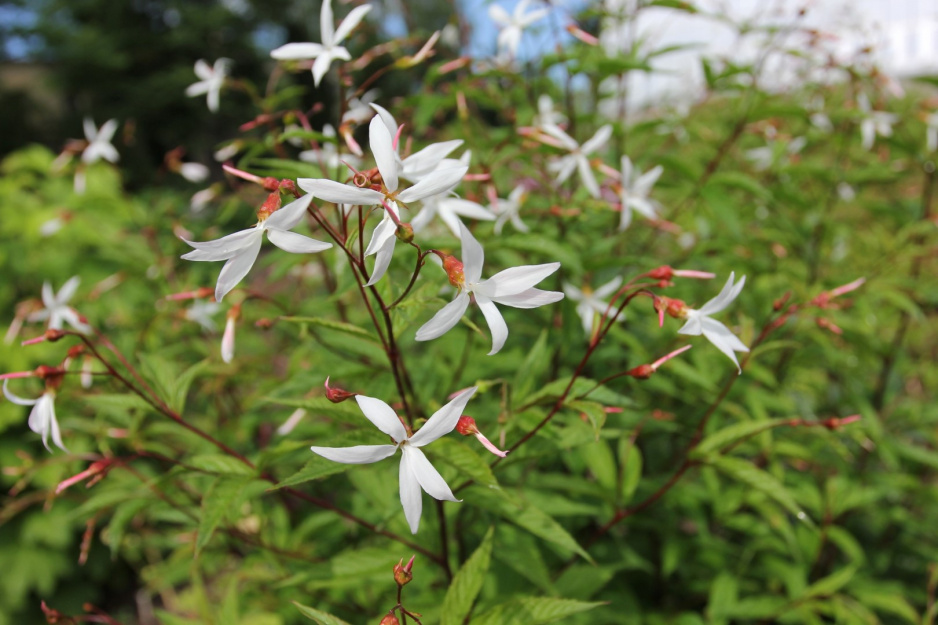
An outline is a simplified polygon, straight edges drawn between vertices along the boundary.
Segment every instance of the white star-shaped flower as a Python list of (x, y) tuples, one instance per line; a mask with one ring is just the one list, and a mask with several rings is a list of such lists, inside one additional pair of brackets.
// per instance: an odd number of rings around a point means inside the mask
[(54, 404), (55, 392), (47, 389), (38, 399), (24, 399), (12, 393), (8, 388), (8, 380), (4, 380), (2, 390), (7, 399), (14, 404), (33, 407), (28, 418), (28, 426), (34, 432), (41, 435), (44, 446), (51, 452), (48, 442), (50, 434), (54, 444), (64, 451), (68, 452), (62, 441), (60, 432), (55, 413)]
[(468, 166), (463, 164), (434, 170), (406, 189), (399, 190), (399, 183), (402, 176), (402, 164), (395, 148), (393, 137), (379, 115), (371, 120), (369, 128), (370, 144), (383, 185), (381, 189), (357, 187), (326, 179), (299, 178), (296, 183), (309, 193), (320, 199), (338, 204), (369, 206), (381, 205), (386, 210), (383, 219), (373, 232), (365, 255), (376, 255), (375, 264), (367, 285), (374, 285), (386, 272), (395, 246), (397, 223), (399, 219), (399, 203), (404, 205), (438, 195), (454, 187), (468, 170)]
[(512, 190), (507, 199), (498, 199), (492, 204), (490, 208), (497, 216), (494, 228), (494, 233), (499, 236), (506, 222), (510, 221), (516, 230), (525, 233), (530, 231), (529, 227), (520, 219), (520, 209), (527, 195), (527, 188), (523, 185), (518, 185)]
[(185, 93), (188, 97), (192, 97), (207, 94), (207, 106), (212, 113), (217, 112), (220, 100), (220, 92), (228, 74), (228, 67), (232, 60), (225, 58), (218, 58), (212, 67), (202, 59), (197, 60), (194, 66), (194, 72), (200, 80), (188, 86)]
[[(766, 146), (751, 149), (746, 151), (746, 157), (752, 161), (755, 169), (761, 171), (766, 170), (774, 164), (776, 160), (778, 150), (777, 146), (779, 142), (775, 140), (769, 140)], [(806, 137), (797, 137), (786, 143), (783, 150), (783, 156), (790, 157), (796, 155), (804, 148), (807, 142)]]
[(559, 126), (566, 122), (566, 117), (560, 112), (555, 110), (552, 99), (547, 94), (543, 94), (538, 97), (537, 106), (538, 112), (533, 121), (532, 126), (539, 128), (543, 128), (549, 125)]
[(82, 321), (80, 316), (74, 308), (70, 307), (68, 303), (75, 293), (80, 282), (80, 277), (74, 276), (67, 281), (61, 288), (58, 293), (54, 293), (50, 282), (44, 282), (42, 288), (42, 299), (44, 308), (29, 315), (28, 321), (48, 321), (48, 329), (62, 330), (63, 323), (67, 323), (77, 331), (84, 334), (91, 332), (91, 327)]
[(547, 15), (550, 11), (545, 8), (536, 10), (526, 14), (525, 12), (532, 0), (521, 0), (515, 7), (511, 15), (502, 7), (498, 5), (489, 6), (489, 16), (499, 26), (500, 30), (497, 41), (499, 53), (513, 59), (517, 57), (517, 49), (520, 43), (524, 29)]
[(727, 282), (719, 294), (705, 304), (699, 309), (687, 309), (683, 312), (687, 322), (678, 330), (679, 334), (698, 336), (702, 334), (715, 346), (732, 360), (740, 372), (742, 372), (734, 352), (748, 352), (749, 348), (745, 345), (722, 323), (709, 317), (723, 310), (737, 298), (745, 283), (745, 275), (741, 278), (739, 282), (734, 285), (735, 273), (732, 272)]
[(658, 203), (648, 197), (655, 183), (663, 171), (662, 165), (658, 165), (644, 174), (634, 168), (628, 156), (623, 156), (621, 160), (621, 188), (620, 195), (621, 207), (619, 232), (626, 230), (631, 222), (633, 209), (649, 219), (656, 219)]
[(574, 170), (578, 170), (581, 181), (592, 197), (596, 198), (600, 197), (600, 188), (592, 171), (588, 155), (602, 148), (612, 135), (612, 126), (608, 124), (602, 127), (587, 141), (581, 146), (571, 137), (558, 126), (550, 124), (542, 128), (543, 132), (558, 141), (563, 148), (567, 149), (570, 153), (547, 165), (550, 171), (556, 173), (556, 183), (561, 184), (567, 180)]
[(898, 121), (898, 117), (894, 114), (883, 111), (873, 110), (866, 94), (861, 93), (858, 98), (858, 105), (863, 114), (863, 118), (860, 125), (863, 148), (868, 150), (872, 148), (877, 134), (883, 137), (890, 137), (892, 134), (892, 125)]
[(392, 138), (393, 155), (395, 160), (398, 164), (400, 177), (415, 183), (438, 170), (462, 166), (468, 166), (469, 153), (464, 154), (462, 158), (458, 159), (447, 158), (448, 155), (463, 144), (463, 140), (459, 139), (433, 143), (401, 160), (399, 152), (399, 142), (396, 138), (400, 127), (392, 115), (384, 108), (376, 104), (370, 105), (378, 114)]
[[(616, 292), (621, 285), (622, 281), (621, 277), (617, 277), (594, 291), (586, 287), (581, 290), (569, 283), (563, 283), (563, 290), (566, 296), (577, 303), (576, 310), (581, 319), (584, 330), (588, 337), (592, 335), (595, 314), (603, 315), (608, 310), (608, 303), (602, 299)], [(618, 320), (623, 320), (625, 315), (619, 315)]]
[(348, 464), (368, 464), (390, 457), (400, 448), (402, 454), (399, 476), (400, 496), (406, 519), (413, 534), (417, 534), (422, 510), (421, 488), (437, 500), (458, 501), (438, 471), (433, 467), (420, 448), (436, 440), (454, 429), (466, 405), (478, 388), (472, 387), (462, 392), (432, 415), (415, 434), (409, 435), (401, 420), (391, 407), (382, 400), (356, 394), (355, 399), (365, 416), (381, 431), (391, 437), (393, 444), (381, 445), (363, 445), (344, 448), (311, 446), (313, 452), (332, 461)]
[(322, 79), (328, 71), (333, 60), (351, 61), (351, 56), (347, 49), (340, 45), (371, 9), (371, 5), (358, 6), (352, 10), (338, 28), (334, 28), (334, 18), (331, 0), (324, 0), (321, 7), (320, 24), (320, 31), (322, 43), (288, 43), (276, 49), (271, 52), (272, 58), (279, 60), (296, 60), (315, 59), (312, 68), (314, 84), (318, 87)]
[(85, 164), (90, 164), (102, 159), (115, 164), (120, 158), (116, 148), (110, 143), (118, 127), (117, 119), (111, 119), (106, 122), (98, 129), (91, 118), (86, 117), (83, 121), (83, 128), (88, 144), (80, 157)]
[(495, 303), (517, 308), (530, 309), (559, 301), (565, 297), (563, 293), (532, 288), (538, 283), (559, 269), (559, 262), (510, 268), (496, 274), (487, 280), (482, 280), (481, 275), (484, 258), (483, 248), (464, 225), (460, 224), (462, 248), (462, 263), (449, 256), (444, 262), (450, 281), (459, 291), (455, 299), (445, 306), (417, 331), (416, 340), (421, 341), (431, 340), (439, 337), (455, 326), (465, 313), (470, 303), (470, 293), (474, 297), (486, 320), (492, 336), (492, 348), (488, 355), (494, 355), (503, 347), (508, 335), (508, 328)]
[(331, 243), (320, 241), (289, 231), (300, 222), (314, 196), (308, 194), (300, 198), (267, 216), (260, 214), (258, 223), (253, 227), (228, 235), (217, 240), (205, 242), (194, 242), (183, 239), (188, 245), (196, 249), (180, 257), (187, 260), (200, 261), (227, 261), (220, 273), (215, 290), (215, 298), (218, 303), (248, 274), (256, 259), (260, 249), (265, 230), (270, 241), (279, 248), (291, 253), (311, 253), (320, 252), (332, 247)]

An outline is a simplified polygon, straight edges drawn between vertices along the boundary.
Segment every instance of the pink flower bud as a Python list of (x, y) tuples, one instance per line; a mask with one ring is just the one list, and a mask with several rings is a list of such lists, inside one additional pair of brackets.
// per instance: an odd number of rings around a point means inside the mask
[(467, 415), (463, 415), (459, 419), (455, 428), (457, 432), (465, 436), (470, 435), (474, 435), (485, 448), (496, 456), (503, 458), (509, 453), (501, 450), (492, 443), (479, 431), (473, 418)]
[(224, 332), (221, 344), (221, 354), (222, 360), (226, 363), (230, 363), (233, 359), (235, 347), (235, 327), (236, 321), (240, 313), (240, 305), (236, 305), (231, 308), (228, 313)]
[(412, 569), (415, 556), (412, 556), (406, 565), (404, 564), (402, 558), (397, 565), (394, 565), (393, 571), (394, 579), (398, 586), (403, 586), (410, 582), (413, 578)]
[(329, 387), (329, 378), (328, 376), (325, 382), (326, 398), (333, 403), (339, 403), (355, 396), (355, 392), (349, 392), (338, 387)]

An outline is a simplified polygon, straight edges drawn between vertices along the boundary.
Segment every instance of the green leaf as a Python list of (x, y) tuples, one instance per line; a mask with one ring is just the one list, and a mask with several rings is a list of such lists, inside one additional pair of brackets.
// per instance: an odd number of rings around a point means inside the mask
[(292, 486), (347, 471), (352, 465), (334, 462), (314, 454), (304, 466), (303, 468), (275, 485), (273, 488), (278, 489)]
[(254, 475), (254, 470), (235, 457), (218, 454), (203, 454), (192, 457), (187, 463), (189, 465), (204, 472), (222, 475)]
[(490, 564), (493, 543), (494, 527), (490, 527), (476, 551), (469, 557), (457, 573), (444, 598), (441, 616), (441, 625), (461, 625), (469, 613), (474, 602), (480, 591)]
[(851, 581), (857, 571), (857, 567), (853, 566), (848, 566), (825, 577), (810, 585), (805, 591), (803, 598), (824, 597), (832, 595), (838, 591)]
[(443, 462), (452, 466), (478, 484), (492, 488), (498, 488), (499, 484), (492, 471), (490, 466), (481, 455), (466, 444), (453, 437), (444, 437), (437, 440), (432, 448), (433, 458), (437, 458)]
[(201, 551), (208, 543), (217, 527), (225, 516), (235, 505), (239, 503), (249, 478), (240, 477), (236, 478), (218, 477), (212, 483), (202, 500), (201, 515), (195, 546), (195, 556), (197, 557)]
[(358, 337), (367, 339), (377, 343), (378, 339), (373, 334), (358, 326), (352, 324), (330, 319), (318, 317), (292, 316), (280, 317), (279, 320), (291, 323), (315, 325)]
[(340, 619), (332, 615), (310, 607), (302, 605), (296, 602), (293, 602), (294, 604), (303, 615), (321, 625), (350, 625), (345, 621)]
[(513, 405), (520, 405), (530, 392), (537, 377), (545, 371), (549, 361), (547, 357), (547, 330), (545, 329), (540, 334), (537, 340), (526, 356), (522, 366), (518, 369), (511, 386), (511, 397)]
[(641, 480), (643, 468), (643, 457), (640, 449), (630, 439), (624, 439), (627, 444), (620, 448), (620, 464), (622, 473), (621, 486), (621, 503), (626, 504), (631, 500)]
[(790, 419), (774, 419), (765, 421), (747, 421), (733, 424), (714, 433), (704, 438), (701, 442), (691, 453), (691, 458), (699, 458), (721, 450), (738, 441), (752, 436), (768, 429), (789, 423)]
[(798, 518), (810, 523), (809, 518), (784, 485), (769, 473), (742, 459), (728, 456), (711, 456), (705, 461), (730, 477), (747, 485), (763, 493), (773, 499)]
[(465, 501), (502, 517), (544, 540), (569, 552), (575, 553), (592, 563), (592, 558), (560, 524), (544, 512), (518, 497), (513, 497), (504, 491), (490, 489), (478, 486), (472, 486), (465, 492)]
[(495, 606), (472, 620), (472, 625), (542, 625), (554, 622), (566, 617), (593, 609), (606, 604), (602, 602), (586, 602), (560, 598), (536, 597), (523, 597)]
[(862, 593), (856, 593), (857, 599), (863, 604), (879, 612), (883, 612), (895, 615), (914, 625), (918, 624), (923, 622), (920, 616), (913, 606), (909, 603), (907, 599), (899, 594), (892, 594), (864, 589)]

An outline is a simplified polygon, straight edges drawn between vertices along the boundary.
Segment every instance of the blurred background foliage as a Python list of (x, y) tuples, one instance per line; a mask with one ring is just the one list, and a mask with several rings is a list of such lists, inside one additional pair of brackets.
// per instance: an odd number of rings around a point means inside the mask
[[(877, 72), (852, 67), (836, 85), (808, 83), (781, 93), (758, 89), (759, 68), (709, 61), (708, 91), (686, 111), (651, 107), (628, 118), (599, 118), (599, 82), (645, 68), (654, 47), (622, 63), (600, 62), (595, 48), (576, 43), (514, 71), (482, 65), (441, 73), (457, 52), (442, 45), (429, 63), (379, 76), (380, 99), (422, 144), (458, 137), (473, 151), (473, 172), (488, 173), (500, 198), (522, 180), (532, 188), (522, 213), (533, 233), (474, 228), (485, 246), (487, 269), (560, 260), (564, 268), (553, 281), (596, 286), (664, 264), (716, 272), (717, 282), (681, 282), (666, 293), (699, 307), (731, 271), (747, 275), (746, 289), (724, 318), (751, 345), (786, 294), (799, 303), (863, 276), (867, 283), (826, 310), (805, 307), (761, 343), (740, 378), (717, 350), (701, 341), (646, 382), (620, 377), (581, 399), (570, 399), (552, 424), (492, 472), (479, 449), (451, 435), (428, 453), (451, 485), (475, 480), (446, 511), (452, 534), (449, 564), (478, 595), (472, 623), (934, 623), (938, 582), (938, 437), (934, 154), (924, 150), (928, 80), (887, 99)], [(191, 421), (246, 455), (272, 476), (408, 538), (397, 499), (396, 472), (386, 463), (350, 469), (309, 458), (308, 445), (378, 442), (353, 403), (331, 405), (321, 396), (323, 378), (389, 401), (397, 393), (339, 252), (308, 258), (266, 249), (247, 280), (234, 364), (217, 357), (225, 307), (208, 331), (185, 317), (189, 304), (162, 297), (215, 283), (218, 265), (178, 261), (185, 248), (178, 236), (205, 241), (246, 227), (266, 194), (211, 167), (219, 196), (201, 212), (189, 207), (195, 187), (165, 169), (164, 153), (184, 145), (188, 159), (210, 163), (213, 150), (235, 138), (242, 142), (236, 166), (265, 176), (321, 175), (280, 134), (296, 108), (309, 113), (315, 129), (338, 118), (338, 86), (330, 79), (314, 90), (307, 71), (275, 70), (267, 50), (284, 41), (318, 41), (318, 2), (46, 1), (2, 4), (34, 14), (33, 23), (2, 29), (4, 38), (27, 37), (30, 61), (41, 64), (59, 108), (48, 115), (23, 95), (3, 93), (4, 158), (0, 167), (0, 308), (10, 322), (48, 279), (57, 290), (73, 274), (83, 279), (74, 304), (131, 359), (149, 384)], [(0, 532), (0, 625), (43, 623), (40, 601), (66, 614), (82, 614), (88, 602), (123, 623), (274, 625), (307, 621), (294, 600), (354, 622), (377, 622), (395, 600), (390, 566), (413, 551), (284, 494), (101, 375), (87, 391), (70, 375), (55, 402), (70, 453), (48, 454), (26, 426), (26, 409), (0, 402), (0, 462), (4, 492)], [(393, 319), (427, 414), (456, 389), (480, 382), (482, 391), (469, 408), (490, 438), (515, 441), (547, 415), (587, 345), (574, 304), (507, 314), (512, 337), (499, 357), (485, 358), (489, 338), (465, 325), (430, 344), (415, 344), (412, 332), (441, 304), (442, 273), (430, 265)], [(551, 95), (580, 141), (611, 120), (615, 137), (602, 159), (613, 167), (628, 153), (640, 169), (666, 168), (654, 193), (669, 224), (636, 223), (620, 235), (609, 198), (593, 199), (573, 183), (555, 188), (545, 166), (554, 151), (516, 133), (534, 120), (540, 94)], [(593, 381), (648, 361), (684, 344), (670, 318), (660, 331), (650, 301), (639, 298), (583, 371)], [(418, 49), (431, 31), (454, 19), (442, 1), (429, 10), (385, 14), (355, 32), (353, 56), (387, 41), (396, 19), (414, 36), (351, 74), (354, 85)], [(120, 167), (92, 164), (85, 195), (74, 194), (70, 165), (55, 165), (56, 154), (86, 116), (119, 119)], [(424, 623), (446, 622), (455, 600), (442, 569), (419, 555), (405, 604), (425, 614)], [(209, 115), (203, 98), (184, 98), (195, 59), (235, 60), (219, 114)], [(858, 93), (899, 116), (894, 134), (868, 151), (860, 146)], [(3, 372), (61, 362), (69, 340), (22, 349), (15, 342), (0, 345)], [(103, 455), (125, 460), (88, 491), (80, 484), (54, 496), (55, 486)], [(381, 292), (398, 294), (410, 276), (411, 259), (400, 249)], [(439, 518), (428, 504), (417, 543), (439, 553)], [(419, 243), (457, 253), (459, 244), (443, 230), (430, 230)], [(545, 77), (560, 65), (581, 69), (582, 88)], [(832, 125), (828, 131), (810, 122), (819, 95)], [(288, 435), (276, 430), (299, 407), (308, 413)], [(466, 196), (485, 203), (486, 183), (467, 183)], [(859, 422), (828, 430), (822, 421), (855, 414)], [(38, 381), (15, 381), (19, 395), (38, 396)], [(276, 120), (241, 132), (238, 127), (266, 112)], [(599, 528), (625, 510), (629, 515), (604, 534)], [(764, 167), (749, 151), (770, 146)], [(581, 25), (599, 27), (597, 13), (587, 12)], [(39, 335), (29, 325), (15, 339)]]

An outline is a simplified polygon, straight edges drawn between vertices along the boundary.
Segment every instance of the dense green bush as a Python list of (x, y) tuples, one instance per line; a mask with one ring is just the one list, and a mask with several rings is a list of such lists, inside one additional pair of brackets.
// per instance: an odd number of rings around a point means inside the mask
[[(429, 67), (421, 91), (383, 104), (403, 126), (401, 152), (456, 138), (473, 154), (459, 196), (486, 206), (524, 184), (520, 216), (530, 233), (512, 223), (466, 222), (485, 250), (484, 278), (509, 267), (560, 262), (540, 289), (597, 288), (616, 279), (623, 320), (594, 313), (588, 335), (573, 299), (525, 310), (502, 307), (510, 333), (503, 349), (491, 357), (486, 319), (472, 305), (462, 323), (434, 341), (414, 341), (416, 333), (452, 296), (436, 256), (461, 258), (461, 242), (438, 219), (413, 236), (403, 227), (387, 275), (368, 288), (364, 248), (385, 209), (352, 210), (349, 218), (318, 194), (299, 229), (336, 245), (318, 254), (287, 254), (266, 241), (251, 273), (221, 301), (209, 331), (186, 313), (209, 302), (220, 265), (179, 260), (190, 248), (181, 240), (210, 241), (252, 225), (255, 211), (294, 201), (292, 182), (325, 177), (346, 183), (345, 167), (298, 160), (297, 138), (305, 149), (331, 141), (294, 109), (282, 110), (276, 84), (261, 105), (271, 121), (229, 133), (243, 144), (210, 206), (194, 212), (186, 195), (159, 187), (127, 195), (115, 166), (88, 165), (84, 194), (73, 191), (74, 167), (41, 148), (25, 149), (3, 160), (0, 184), (0, 300), (14, 326), (35, 313), (44, 280), (56, 291), (74, 274), (82, 278), (72, 304), (95, 330), (18, 346), (44, 331), (29, 321), (0, 348), (4, 372), (66, 365), (66, 374), (47, 374), (67, 451), (46, 449), (26, 425), (27, 407), (0, 403), (0, 453), (5, 491), (0, 526), (0, 623), (56, 622), (211, 623), (377, 622), (392, 609), (422, 614), (422, 623), (933, 623), (938, 582), (938, 491), (936, 329), (934, 153), (927, 150), (922, 87), (888, 98), (881, 75), (861, 64), (844, 67), (843, 80), (773, 92), (759, 88), (761, 66), (706, 61), (707, 94), (685, 114), (650, 107), (626, 118), (600, 116), (599, 83), (646, 71), (660, 51), (634, 41), (617, 57), (583, 38), (518, 70), (505, 63), (412, 57), (420, 46), (379, 48), (348, 64), (334, 63), (326, 81), (353, 89), (368, 77), (369, 60), (404, 76), (414, 63)], [(427, 455), (462, 503), (425, 500), (416, 535), (399, 509), (397, 457), (364, 466), (335, 463), (310, 453), (309, 446), (387, 445), (353, 400), (331, 403), (323, 383), (387, 402), (415, 429), (462, 388), (479, 387), (465, 411), (508, 457), (496, 459), (473, 439), (452, 433), (427, 446)], [(735, 301), (715, 316), (752, 350), (739, 354), (742, 373), (705, 338), (678, 335), (679, 299), (699, 310), (733, 273), (747, 281)], [(540, 95), (550, 96), (579, 143), (611, 123), (611, 139), (588, 157), (600, 191), (592, 194), (578, 172), (556, 185), (557, 133), (544, 131)], [(660, 217), (650, 220), (638, 212), (622, 231), (620, 163), (626, 153), (642, 173), (664, 166), (650, 194)], [(865, 149), (861, 95), (896, 115), (893, 133)], [(23, 397), (39, 397), (43, 379), (9, 379), (9, 389)], [(236, 330), (231, 363), (219, 351), (226, 314)], [(564, 88), (546, 75), (560, 65), (588, 87)], [(413, 556), (413, 580), (400, 590), (391, 567)], [(669, 275), (668, 267), (715, 273), (711, 281)], [(694, 347), (651, 370), (642, 367), (688, 344)], [(368, 148), (360, 171), (380, 182)], [(609, 17), (587, 14), (582, 24), (598, 27)], [(80, 384), (83, 367), (95, 373), (89, 389)]]

